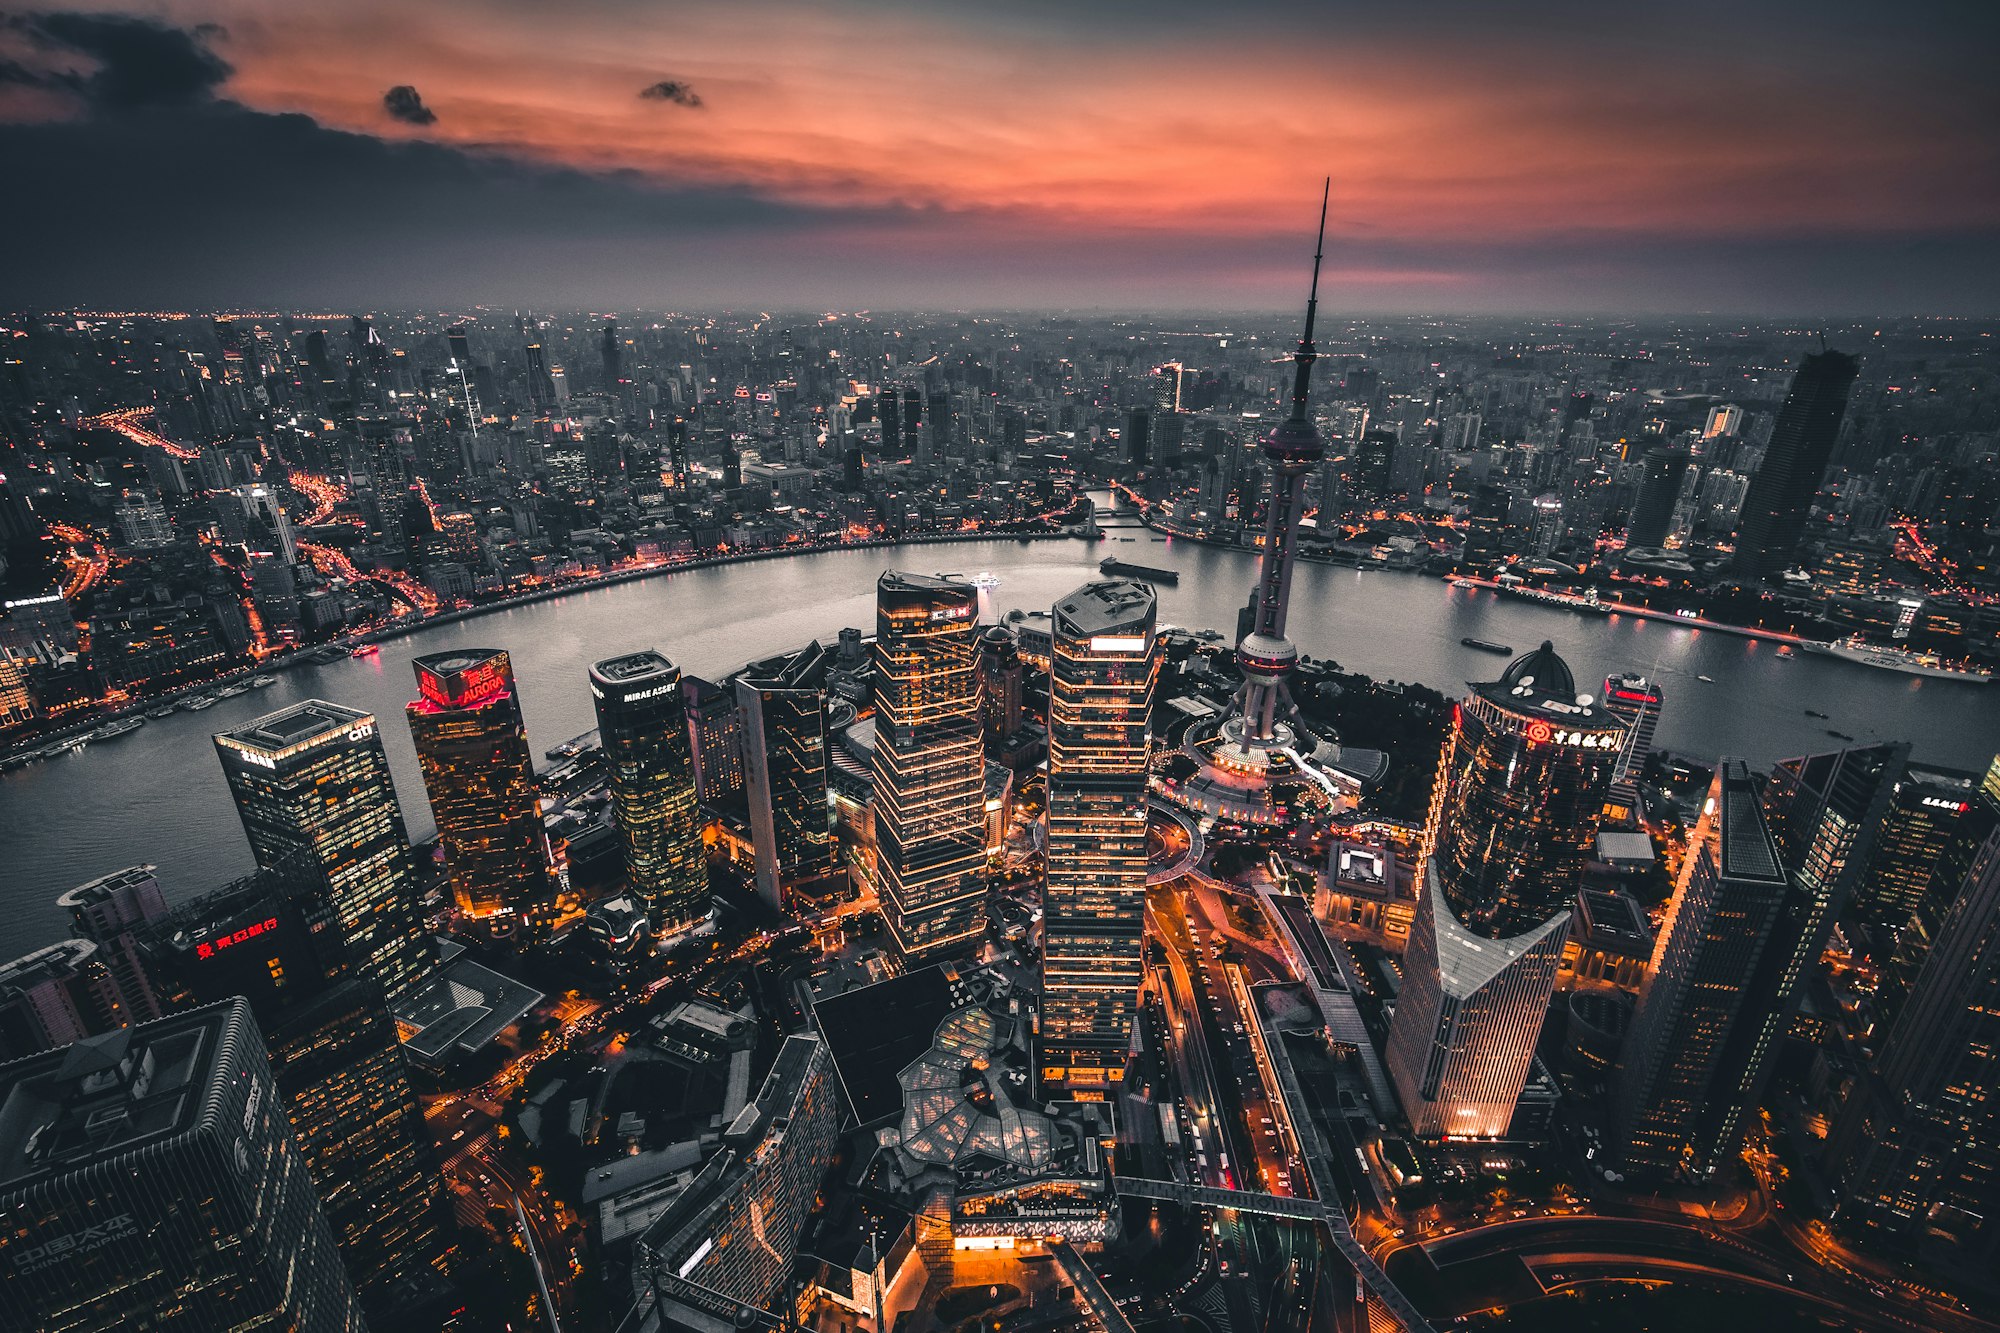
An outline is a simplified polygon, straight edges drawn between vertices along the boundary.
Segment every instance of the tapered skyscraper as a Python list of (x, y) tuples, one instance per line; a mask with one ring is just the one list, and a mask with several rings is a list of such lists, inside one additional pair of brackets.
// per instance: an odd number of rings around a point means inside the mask
[(1833, 451), (1859, 367), (1859, 359), (1833, 350), (1807, 355), (1794, 377), (1762, 461), (1749, 486), (1739, 514), (1734, 569), (1740, 578), (1764, 578), (1780, 573), (1794, 562), (1805, 534), (1806, 519)]
[(1102, 1090), (1118, 1081), (1130, 1047), (1132, 1018), (1141, 979), (1147, 848), (1148, 711), (1159, 662), (1155, 593), (1144, 583), (1090, 582), (1056, 603), (1052, 614), (1046, 862), (1039, 1063), (1042, 1086)]
[(413, 662), (421, 693), (406, 709), (458, 912), (494, 934), (507, 934), (545, 924), (553, 918), (557, 888), (510, 660), (504, 650), (468, 649), (419, 657)]
[(610, 766), (612, 804), (625, 850), (627, 886), (645, 902), (656, 926), (664, 935), (693, 924), (706, 910), (708, 885), (683, 689), (677, 667), (658, 652), (643, 651), (597, 662), (588, 673), (603, 751)]
[(899, 952), (907, 959), (931, 958), (970, 946), (985, 928), (984, 761), (974, 662), (978, 590), (971, 585), (937, 577), (889, 571), (878, 582), (873, 779), (878, 882), (884, 914)]
[(1404, 981), (1385, 1047), (1385, 1063), (1412, 1132), (1421, 1139), (1507, 1137), (1533, 1062), (1535, 1049), (1553, 992), (1570, 916), (1561, 912), (1526, 933), (1495, 941), (1473, 934), (1453, 916), (1434, 871), (1427, 869), (1403, 965)]

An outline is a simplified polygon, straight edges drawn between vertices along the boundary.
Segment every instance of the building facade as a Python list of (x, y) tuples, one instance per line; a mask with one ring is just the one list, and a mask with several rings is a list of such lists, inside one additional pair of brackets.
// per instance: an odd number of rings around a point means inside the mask
[(0, 1326), (87, 1333), (158, 1327), (209, 1333), (261, 1327), (308, 1333), (361, 1333), (365, 1324), (305, 1161), (296, 1149), (256, 1025), (242, 1001), (229, 1002), (124, 1029), (0, 1068), (0, 1241)]
[(1710, 1107), (1713, 1081), (1733, 1027), (1742, 1019), (1746, 984), (1769, 941), (1789, 885), (1761, 807), (1759, 786), (1741, 762), (1725, 760), (1711, 785), (1668, 915), (1656, 939), (1652, 961), (1613, 1082), (1611, 1143), (1629, 1175), (1661, 1178), (1686, 1173)]
[(610, 767), (612, 803), (625, 853), (627, 887), (644, 902), (657, 930), (666, 935), (693, 925), (707, 912), (708, 882), (684, 694), (678, 669), (658, 652), (642, 651), (596, 662), (589, 674), (603, 752)]
[(786, 1295), (782, 1287), (797, 1258), (799, 1238), (835, 1154), (842, 1116), (841, 1096), (831, 1054), (816, 1034), (788, 1036), (757, 1095), (726, 1128), (723, 1145), (664, 1214), (651, 1225), (635, 1245), (633, 1279), (638, 1297), (651, 1296), (669, 1321), (681, 1310), (694, 1318), (731, 1320), (744, 1309), (767, 1310)]
[(505, 650), (469, 649), (417, 657), (413, 663), (421, 693), (406, 709), (458, 914), (496, 936), (537, 931), (555, 917), (557, 886), (510, 660)]
[(798, 887), (832, 874), (837, 852), (830, 823), (826, 710), (826, 652), (815, 642), (797, 653), (752, 664), (735, 678), (734, 687), (741, 720), (745, 786), (753, 842), (755, 883), (758, 894), (769, 906), (782, 909)]
[(930, 959), (971, 946), (985, 929), (984, 758), (974, 667), (977, 591), (972, 585), (937, 577), (890, 571), (878, 580), (875, 689), (874, 808), (877, 878), (883, 911), (898, 951), (908, 960)]
[(391, 1312), (399, 1297), (428, 1287), (452, 1245), (447, 1200), (398, 1030), (380, 982), (337, 957), (338, 940), (315, 926), (314, 914), (284, 873), (262, 872), (181, 906), (148, 943), (148, 965), (180, 1005), (211, 1005), (240, 996), (254, 1016), (291, 1131), (312, 1176), (357, 1292), (371, 1315)]
[(94, 879), (59, 895), (56, 904), (70, 914), (72, 935), (95, 943), (118, 991), (125, 1023), (139, 1023), (162, 1017), (166, 1011), (140, 956), (139, 941), (145, 932), (168, 916), (168, 909), (152, 865), (137, 865)]
[(1835, 1217), (1848, 1228), (1909, 1257), (1923, 1256), (1989, 1275), (2000, 1262), (2000, 1010), (2000, 762), (1995, 762), (1978, 797), (1989, 833), (1980, 844), (1879, 1053), (1846, 1104), (1827, 1145), (1827, 1172), (1836, 1187)]
[(1103, 1090), (1118, 1083), (1129, 1052), (1137, 992), (1140, 988), (1148, 845), (1149, 710), (1160, 663), (1155, 593), (1148, 585), (1126, 581), (1090, 582), (1055, 603), (1050, 692), (1046, 872), (1038, 1065), (1042, 1087)]
[(1614, 798), (1633, 803), (1637, 798), (1636, 787), (1651, 754), (1660, 713), (1665, 701), (1663, 688), (1656, 682), (1642, 675), (1620, 673), (1606, 677), (1600, 699), (1603, 710), (1624, 725), (1627, 737), (1619, 750), (1611, 781)]
[(1535, 929), (1567, 906), (1592, 855), (1604, 805), (1626, 738), (1625, 726), (1598, 702), (1578, 694), (1568, 665), (1547, 642), (1513, 662), (1498, 681), (1476, 685), (1456, 708), (1426, 831), (1446, 900), (1459, 921), (1477, 933), (1500, 938)]
[(1734, 571), (1741, 577), (1755, 579), (1776, 575), (1794, 563), (1803, 540), (1807, 518), (1837, 440), (1851, 388), (1859, 372), (1859, 359), (1839, 352), (1823, 351), (1807, 355), (1795, 374), (1759, 468), (1750, 481), (1738, 517)]
[(1388, 1072), (1412, 1133), (1423, 1140), (1507, 1138), (1533, 1065), (1536, 1045), (1553, 996), (1569, 918), (1563, 911), (1528, 932), (1500, 941), (1483, 937), (1463, 927), (1452, 914), (1435, 870), (1428, 870), (1403, 964), (1404, 983), (1390, 1027), (1385, 1053)]
[(416, 863), (375, 719), (368, 714), (320, 700), (308, 700), (215, 736), (214, 743), (257, 865), (270, 871), (282, 868), (300, 891), (314, 931), (329, 931), (341, 942), (338, 954), (381, 985), (392, 1001), (412, 991), (437, 964), (434, 940), (424, 925)]

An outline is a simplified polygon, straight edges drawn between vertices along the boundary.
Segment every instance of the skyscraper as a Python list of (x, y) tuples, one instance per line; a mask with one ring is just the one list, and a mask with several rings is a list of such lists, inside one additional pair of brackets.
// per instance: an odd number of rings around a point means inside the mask
[(874, 816), (878, 882), (884, 913), (898, 950), (907, 960), (928, 959), (972, 944), (985, 927), (984, 760), (973, 663), (978, 591), (971, 585), (937, 577), (889, 571), (878, 580), (875, 676)]
[(980, 632), (976, 647), (977, 687), (984, 740), (988, 755), (996, 754), (1004, 743), (1023, 723), (1023, 664), (1014, 635), (1003, 625), (993, 625)]
[(1549, 642), (1513, 662), (1496, 682), (1475, 685), (1457, 707), (1433, 796), (1426, 841), (1434, 849), (1445, 898), (1461, 921), (1477, 933), (1499, 938), (1533, 929), (1561, 910), (1575, 892), (1584, 867), (1593, 855), (1604, 801), (1625, 740), (1625, 728), (1600, 703), (1577, 693), (1573, 674)]
[(1569, 921), (1567, 911), (1553, 916), (1530, 931), (1504, 940), (1485, 939), (1467, 930), (1454, 918), (1433, 866), (1427, 865), (1403, 966), (1404, 981), (1385, 1047), (1387, 1068), (1412, 1131), (1418, 1138), (1505, 1138), (1533, 1065), (1535, 1047), (1552, 997)]
[(1929, 897), (1937, 897), (1938, 914), (1955, 896), (1984, 831), (1966, 836), (1981, 819), (1975, 808), (1978, 775), (1911, 764), (1896, 783), (1870, 861), (1856, 892), (1855, 913), (1868, 922), (1901, 928)]
[(214, 1004), (240, 996), (254, 1015), (293, 1134), (309, 1169), (358, 1294), (371, 1312), (385, 1312), (399, 1298), (428, 1284), (449, 1243), (443, 1190), (401, 1042), (380, 981), (356, 969), (339, 935), (317, 924), (311, 901), (318, 881), (308, 866), (296, 878), (288, 871), (264, 871), (180, 906), (146, 943), (148, 966), (181, 1006)]
[(1733, 1028), (1744, 1016), (1745, 991), (1787, 896), (1788, 881), (1761, 808), (1759, 787), (1742, 762), (1725, 760), (1714, 778), (1665, 922), (1655, 940), (1652, 961), (1613, 1083), (1611, 1144), (1629, 1174), (1663, 1178), (1689, 1169), (1708, 1113), (1720, 1058)]
[(1658, 445), (1647, 451), (1643, 460), (1643, 473), (1639, 491), (1628, 523), (1627, 548), (1656, 548), (1664, 546), (1672, 531), (1672, 521), (1689, 461), (1687, 450)]
[[(764, 1310), (788, 1296), (782, 1285), (797, 1256), (798, 1240), (834, 1156), (843, 1112), (840, 1091), (830, 1051), (817, 1035), (796, 1033), (786, 1039), (759, 1093), (726, 1128), (722, 1147), (636, 1242), (633, 1272), (635, 1295), (657, 1301), (673, 1327), (727, 1327), (744, 1308)], [(686, 1322), (674, 1322), (677, 1310), (686, 1312)]]
[(1827, 1144), (1827, 1167), (1836, 1191), (1835, 1218), (1912, 1256), (1921, 1248), (1927, 1255), (1989, 1274), (2000, 1261), (2000, 762), (1995, 762), (1977, 799), (1989, 830), (1942, 919), (1933, 942), (1878, 1055), (1853, 1089)]
[(1398, 439), (1394, 432), (1386, 429), (1369, 429), (1363, 434), (1358, 449), (1355, 465), (1355, 482), (1357, 493), (1365, 499), (1379, 500), (1388, 496), (1391, 490)]
[(1761, 1101), (1782, 1038), (1797, 1011), (1799, 1000), (1866, 861), (1892, 788), (1905, 763), (1908, 745), (1875, 745), (1785, 761), (1776, 765), (1764, 788), (1764, 818), (1778, 849), (1787, 882), (1785, 897), (1771, 924), (1769, 937), (1742, 984), (1737, 1014), (1717, 1053), (1708, 1099), (1683, 1157), (1684, 1169), (1694, 1175), (1710, 1175), (1738, 1155), (1746, 1129)]
[(830, 828), (825, 686), (828, 656), (817, 641), (801, 651), (752, 664), (735, 678), (736, 701), (742, 717), (742, 751), (759, 897), (774, 908), (785, 907), (794, 888), (832, 873), (837, 853)]
[(1126, 581), (1091, 582), (1056, 602), (1052, 617), (1044, 937), (1038, 1063), (1042, 1086), (1103, 1090), (1117, 1082), (1129, 1052), (1136, 995), (1140, 987), (1148, 846), (1148, 714), (1159, 665), (1155, 594), (1148, 585)]
[(308, 700), (215, 736), (214, 742), (257, 865), (312, 880), (304, 891), (312, 930), (333, 932), (357, 969), (379, 981), (391, 1000), (399, 999), (429, 975), (436, 963), (435, 945), (424, 924), (417, 868), (374, 717), (321, 700)]
[(141, 935), (168, 916), (168, 908), (151, 865), (136, 865), (95, 879), (58, 895), (57, 905), (71, 914), (71, 935), (94, 942), (119, 994), (123, 1023), (140, 1023), (161, 1017), (166, 1011), (161, 997), (144, 964), (139, 945)]
[(361, 1333), (363, 1319), (305, 1163), (295, 1147), (256, 1026), (242, 1000), (233, 1000), (96, 1037), (0, 1067), (0, 1244), (0, 1326), (85, 1333), (159, 1327), (205, 1333), (262, 1327), (308, 1333)]
[(492, 933), (505, 934), (547, 923), (554, 916), (556, 883), (508, 653), (495, 649), (466, 649), (417, 657), (413, 663), (421, 693), (406, 709), (458, 912)]
[(1804, 357), (1776, 421), (1764, 458), (1751, 481), (1740, 511), (1733, 568), (1738, 576), (1752, 579), (1773, 576), (1793, 564), (1803, 539), (1809, 510), (1833, 451), (1859, 365), (1857, 357), (1825, 350)]
[(708, 884), (686, 710), (678, 667), (656, 651), (642, 651), (600, 661), (590, 668), (590, 681), (603, 751), (610, 766), (612, 803), (626, 854), (626, 883), (645, 903), (660, 933), (670, 933), (696, 923), (707, 909)]

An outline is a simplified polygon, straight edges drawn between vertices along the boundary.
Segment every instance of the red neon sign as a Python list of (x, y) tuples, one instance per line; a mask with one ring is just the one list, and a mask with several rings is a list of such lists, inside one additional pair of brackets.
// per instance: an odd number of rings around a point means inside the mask
[(210, 942), (203, 942), (196, 945), (197, 958), (210, 959), (216, 952), (236, 945), (269, 931), (276, 931), (278, 924), (278, 918), (269, 918), (261, 922), (253, 923), (230, 934), (221, 936)]
[(1546, 743), (1552, 738), (1552, 728), (1545, 722), (1539, 720), (1530, 723), (1526, 731), (1527, 738), (1531, 743), (1540, 744)]

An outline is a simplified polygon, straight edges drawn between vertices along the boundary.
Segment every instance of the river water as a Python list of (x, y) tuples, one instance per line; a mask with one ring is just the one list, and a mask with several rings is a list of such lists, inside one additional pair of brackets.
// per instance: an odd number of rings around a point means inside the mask
[[(193, 896), (253, 867), (209, 737), (301, 698), (321, 697), (377, 714), (413, 837), (433, 831), (402, 707), (415, 694), (411, 657), (463, 646), (509, 649), (536, 755), (595, 725), (584, 671), (593, 660), (654, 646), (691, 673), (718, 677), (753, 659), (858, 625), (873, 633), (873, 582), (885, 567), (998, 576), (989, 596), (995, 610), (1046, 607), (1090, 576), (1105, 555), (1181, 571), (1180, 584), (1161, 589), (1162, 621), (1231, 633), (1255, 573), (1255, 557), (1118, 527), (1105, 542), (1009, 540), (818, 554), (679, 572), (492, 612), (388, 641), (378, 657), (285, 671), (277, 685), (159, 721), (76, 754), (0, 775), (0, 960), (55, 940), (67, 927), (52, 898), (69, 886), (133, 863), (154, 862), (170, 900)], [(1548, 637), (1572, 665), (1581, 689), (1594, 692), (1608, 671), (1654, 674), (1667, 692), (1655, 744), (1694, 755), (1738, 754), (1758, 763), (1836, 745), (1828, 726), (1864, 739), (1909, 739), (1922, 761), (1982, 770), (2000, 747), (2000, 689), (1932, 681), (1816, 657), (1777, 658), (1774, 644), (1629, 617), (1594, 618), (1449, 585), (1421, 574), (1299, 565), (1289, 632), (1306, 653), (1370, 675), (1459, 692), (1468, 679), (1494, 679), (1507, 660), (1460, 645), (1467, 636), (1528, 649)]]

